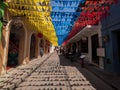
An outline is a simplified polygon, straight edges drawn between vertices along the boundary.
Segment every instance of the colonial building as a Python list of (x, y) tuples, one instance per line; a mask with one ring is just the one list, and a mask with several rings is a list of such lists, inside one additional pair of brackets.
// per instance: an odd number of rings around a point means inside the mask
[(0, 71), (1, 73), (5, 73), (9, 68), (13, 68), (19, 66), (17, 65), (26, 64), (31, 60), (35, 60), (33, 59), (39, 58), (41, 57), (40, 52), (40, 47), (41, 47), (43, 51), (42, 50), (43, 55), (42, 56), (45, 54), (48, 54), (50, 52), (51, 48), (52, 47), (50, 42), (48, 41), (43, 37), (40, 37), (39, 39), (38, 33), (37, 33), (29, 28), (28, 27), (30, 26), (26, 26), (22, 20), (21, 17), (12, 17), (7, 10), (5, 10), (5, 14), (4, 19), (7, 20), (8, 23), (3, 26), (2, 29), (2, 35), (0, 43)]
[[(110, 10), (109, 11), (110, 15), (106, 18), (103, 20), (102, 21), (102, 27), (101, 31), (102, 29), (103, 42), (103, 46), (105, 49), (105, 54), (104, 61), (105, 67), (104, 67), (106, 71), (116, 74), (120, 74), (120, 11), (119, 13), (120, 7), (120, 2), (118, 4), (114, 5), (112, 5)], [(119, 2), (120, 0), (118, 0)]]
[[(76, 47), (75, 49), (80, 50), (81, 53), (86, 55), (87, 61), (103, 69), (107, 72), (109, 72), (113, 74), (120, 74), (120, 69), (119, 71), (120, 65), (120, 59), (119, 38), (120, 20), (120, 14), (118, 11), (120, 8), (120, 0), (110, 0), (103, 2), (97, 2), (96, 0), (94, 1), (87, 1), (83, 7), (83, 11), (78, 19), (75, 24), (73, 28), (66, 41), (65, 41), (63, 45), (65, 45), (67, 42), (67, 46), (71, 46), (72, 49), (73, 48)], [(100, 4), (100, 8), (96, 7), (96, 3)], [(93, 8), (94, 4), (95, 6), (93, 10)], [(72, 45), (75, 46), (73, 47), (72, 46)], [(76, 33), (77, 31), (77, 35)]]
[(87, 55), (86, 56), (86, 58), (87, 62), (91, 63), (103, 69), (104, 68), (103, 57), (98, 55), (97, 54), (97, 50), (98, 48), (102, 48), (102, 43), (101, 30), (101, 26), (100, 24), (98, 25), (89, 25), (84, 28), (72, 38), (68, 41), (68, 45), (66, 46), (70, 46), (71, 44), (71, 51), (73, 50), (79, 53)]

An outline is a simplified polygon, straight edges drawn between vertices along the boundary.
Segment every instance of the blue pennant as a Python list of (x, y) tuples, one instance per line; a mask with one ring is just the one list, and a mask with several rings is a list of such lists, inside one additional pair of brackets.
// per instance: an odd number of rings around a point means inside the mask
[(56, 34), (58, 38), (58, 44), (61, 45), (67, 37), (71, 31), (75, 21), (77, 20), (80, 14), (80, 13), (82, 10), (80, 6), (82, 4), (86, 1), (84, 0), (51, 0), (51, 3), (50, 3), (52, 7), (52, 14), (51, 12), (52, 22), (53, 23), (56, 33)]

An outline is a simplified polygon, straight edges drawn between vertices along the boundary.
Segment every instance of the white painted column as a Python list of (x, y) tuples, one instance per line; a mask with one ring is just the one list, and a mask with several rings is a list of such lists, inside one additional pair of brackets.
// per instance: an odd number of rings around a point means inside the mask
[[(100, 26), (98, 30), (98, 34), (99, 42), (99, 48), (102, 48), (102, 41), (101, 28), (101, 23)], [(104, 69), (104, 64), (103, 57), (99, 57), (99, 67), (102, 69)]]
[(50, 53), (53, 53), (55, 48), (51, 43), (50, 48)]

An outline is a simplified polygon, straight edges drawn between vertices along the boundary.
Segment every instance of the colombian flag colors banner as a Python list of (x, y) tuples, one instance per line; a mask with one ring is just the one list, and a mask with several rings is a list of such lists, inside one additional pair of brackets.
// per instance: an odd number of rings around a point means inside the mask
[(81, 8), (77, 7), (80, 5), (84, 3), (86, 1), (84, 0), (50, 0), (52, 1), (48, 0), (10, 0), (12, 1), (8, 2), (8, 8), (10, 12), (11, 12), (13, 16), (22, 17), (23, 17), (23, 22), (24, 20), (25, 25), (29, 26), (30, 29), (34, 30), (39, 33), (42, 33), (45, 38), (47, 39), (55, 46), (61, 45), (68, 35), (71, 30), (74, 23), (77, 19), (80, 14)]
[(10, 2), (8, 2), (8, 8), (10, 12), (11, 12), (13, 16), (22, 17), (23, 20), (25, 24), (26, 25), (30, 28), (29, 29), (35, 30), (39, 34), (40, 33), (55, 46), (59, 46), (62, 45), (63, 42), (70, 39), (71, 38), (83, 28), (87, 25), (97, 25), (99, 21), (109, 15), (108, 10), (109, 12), (110, 5), (117, 3), (118, 0), (10, 0)]

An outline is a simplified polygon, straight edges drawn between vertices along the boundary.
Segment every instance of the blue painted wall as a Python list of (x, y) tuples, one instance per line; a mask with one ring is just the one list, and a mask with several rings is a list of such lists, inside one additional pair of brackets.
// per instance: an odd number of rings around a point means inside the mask
[(118, 0), (119, 2), (118, 4), (115, 4), (110, 7), (110, 14), (106, 19), (102, 20), (102, 35), (105, 36), (103, 35), (107, 35), (109, 36), (109, 40), (107, 42), (103, 42), (103, 47), (105, 47), (105, 51), (104, 64), (105, 67), (104, 67), (106, 71), (110, 72), (114, 74), (120, 74), (120, 64), (119, 60), (118, 56), (119, 58), (118, 52), (118, 48), (117, 39), (116, 37), (117, 31), (120, 31), (120, 4), (120, 0)]

